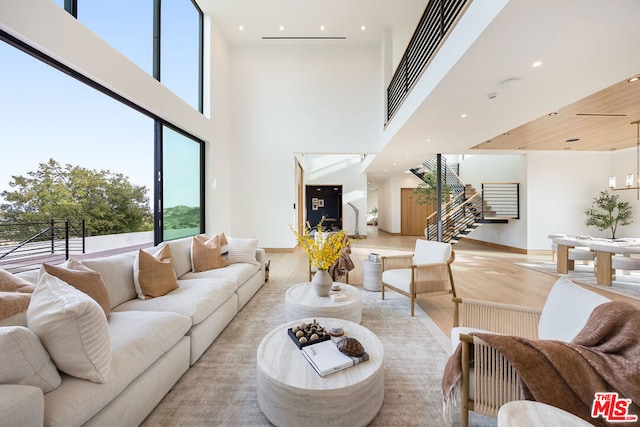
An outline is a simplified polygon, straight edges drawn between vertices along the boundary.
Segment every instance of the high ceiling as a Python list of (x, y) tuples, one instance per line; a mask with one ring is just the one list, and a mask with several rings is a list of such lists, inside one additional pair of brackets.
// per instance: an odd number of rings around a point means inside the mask
[[(393, 118), (382, 137), (382, 148), (366, 171), (379, 181), (405, 170), (439, 153), (448, 154), (521, 153), (530, 150), (599, 150), (622, 149), (635, 145), (635, 129), (630, 123), (640, 118), (640, 82), (627, 84), (626, 79), (640, 74), (640, 55), (636, 54), (640, 31), (640, 0), (617, 0), (610, 2), (595, 0), (492, 0), (492, 7), (501, 2), (505, 5), (463, 54), (430, 91), (421, 94), (421, 101), (408, 119)], [(231, 44), (270, 43), (261, 37), (347, 37), (343, 40), (313, 40), (306, 43), (323, 43), (380, 44), (384, 29), (391, 29), (406, 44), (428, 1), (421, 0), (197, 0), (204, 12), (212, 15)], [(474, 0), (468, 8), (478, 14), (487, 13), (488, 0)], [(456, 30), (465, 34), (466, 28), (461, 24)], [(538, 68), (531, 65), (537, 61), (543, 62)], [(578, 113), (601, 116), (577, 116)], [(576, 138), (580, 140), (572, 143), (565, 141)], [(423, 78), (430, 78), (428, 68)], [(448, 55), (444, 47), (439, 54)]]

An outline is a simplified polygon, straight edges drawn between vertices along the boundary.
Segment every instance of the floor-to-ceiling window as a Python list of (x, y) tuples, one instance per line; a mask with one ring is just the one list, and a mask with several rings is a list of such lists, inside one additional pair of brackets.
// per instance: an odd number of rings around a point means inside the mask
[[(204, 173), (202, 159), (203, 143), (182, 130), (168, 128), (161, 117), (157, 117), (123, 97), (115, 99), (100, 85), (66, 67), (32, 47), (28, 47), (29, 55), (14, 47), (10, 37), (6, 33), (3, 38), (10, 43), (0, 43), (0, 92), (4, 101), (0, 106), (0, 139), (4, 152), (0, 159), (0, 192), (6, 188), (14, 175), (23, 175), (38, 169), (38, 164), (53, 159), (62, 164), (77, 165), (98, 171), (107, 170), (124, 176), (134, 184), (146, 189), (149, 211), (155, 210), (156, 241), (195, 234), (204, 230), (202, 177)], [(65, 9), (142, 69), (159, 80), (196, 110), (202, 111), (201, 81), (202, 77), (202, 14), (196, 4), (189, 0), (154, 0), (97, 2), (86, 0), (54, 0)], [(177, 222), (175, 214), (178, 206), (187, 206), (190, 213)], [(164, 222), (163, 214), (169, 212), (172, 221)]]

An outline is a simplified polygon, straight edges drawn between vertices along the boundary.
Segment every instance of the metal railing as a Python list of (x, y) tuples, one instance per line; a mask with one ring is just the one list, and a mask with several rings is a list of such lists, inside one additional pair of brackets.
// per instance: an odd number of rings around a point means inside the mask
[(415, 84), (430, 61), (441, 45), (458, 18), (468, 0), (430, 0), (402, 57), (387, 90), (387, 122), (389, 122)]
[(54, 262), (68, 259), (72, 253), (85, 253), (85, 220), (74, 222), (67, 220), (52, 220), (48, 222), (12, 223), (0, 222), (0, 267), (6, 270), (14, 272), (28, 270), (34, 268), (43, 262)]
[(519, 202), (519, 183), (482, 183), (482, 197), (484, 202), (483, 206), (491, 206), (491, 212), (483, 213), (483, 218), (497, 218), (520, 219)]

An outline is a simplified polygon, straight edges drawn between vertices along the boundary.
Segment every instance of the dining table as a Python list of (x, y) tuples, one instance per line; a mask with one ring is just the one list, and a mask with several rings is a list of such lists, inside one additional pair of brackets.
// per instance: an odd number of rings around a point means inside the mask
[(559, 274), (569, 274), (569, 271), (574, 269), (574, 261), (569, 259), (569, 250), (578, 247), (582, 247), (587, 248), (595, 253), (595, 266), (596, 282), (601, 285), (611, 286), (616, 271), (612, 267), (612, 256), (617, 255), (630, 256), (633, 254), (640, 254), (640, 239), (631, 238), (611, 239), (577, 235), (556, 235), (549, 235), (549, 237), (557, 247), (557, 267), (556, 269)]

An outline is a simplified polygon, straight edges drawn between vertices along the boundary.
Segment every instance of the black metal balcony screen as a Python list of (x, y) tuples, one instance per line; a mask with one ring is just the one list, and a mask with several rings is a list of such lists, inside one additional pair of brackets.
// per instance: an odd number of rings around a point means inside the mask
[(391, 119), (442, 43), (449, 31), (453, 26), (468, 0), (430, 0), (423, 14), (387, 89), (387, 122)]

